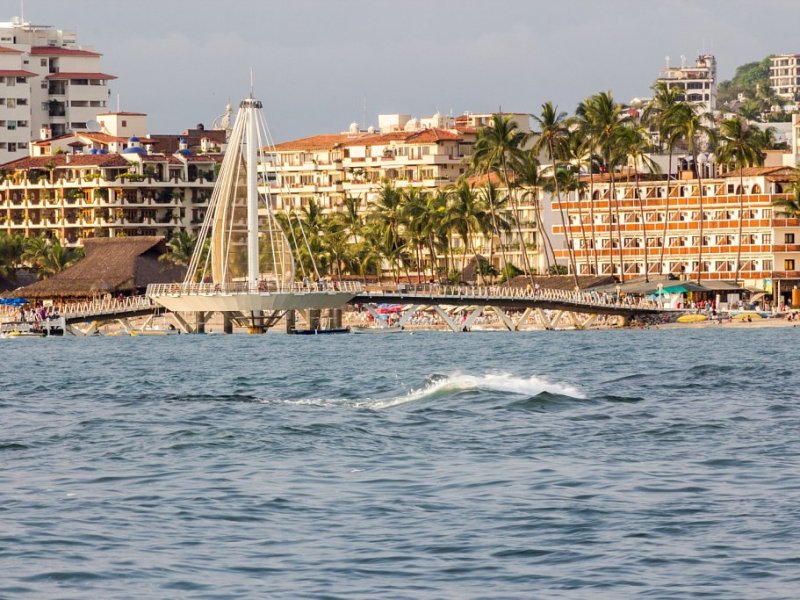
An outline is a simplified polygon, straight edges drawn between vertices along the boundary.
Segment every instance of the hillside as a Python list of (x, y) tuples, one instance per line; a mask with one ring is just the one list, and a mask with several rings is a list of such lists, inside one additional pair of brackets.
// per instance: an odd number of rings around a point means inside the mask
[(770, 59), (767, 57), (760, 61), (748, 63), (740, 66), (736, 69), (734, 77), (730, 80), (721, 82), (718, 86), (718, 103), (722, 104), (738, 98), (738, 94), (743, 93), (747, 99), (759, 101), (768, 100), (770, 95), (769, 84), (769, 75)]

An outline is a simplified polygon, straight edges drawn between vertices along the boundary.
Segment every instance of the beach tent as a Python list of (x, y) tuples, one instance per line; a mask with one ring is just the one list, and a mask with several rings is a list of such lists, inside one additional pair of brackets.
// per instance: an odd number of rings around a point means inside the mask
[(0, 305), (16, 307), (22, 306), (29, 303), (27, 299), (21, 298), (0, 298)]

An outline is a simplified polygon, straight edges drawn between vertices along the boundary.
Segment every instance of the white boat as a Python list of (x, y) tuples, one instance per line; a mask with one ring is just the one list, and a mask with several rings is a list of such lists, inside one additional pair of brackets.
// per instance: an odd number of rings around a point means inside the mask
[(0, 338), (17, 338), (40, 337), (63, 336), (66, 330), (66, 323), (64, 317), (55, 317), (41, 320), (27, 321), (11, 321), (0, 324)]
[(362, 327), (356, 326), (351, 326), (350, 331), (355, 334), (378, 334), (401, 333), (404, 331), (403, 326), (387, 326), (383, 327), (371, 326), (366, 326)]

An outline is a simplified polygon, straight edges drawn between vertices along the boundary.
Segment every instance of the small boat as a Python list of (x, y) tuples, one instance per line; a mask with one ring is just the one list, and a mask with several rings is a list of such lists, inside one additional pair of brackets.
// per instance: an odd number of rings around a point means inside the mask
[(64, 317), (56, 317), (41, 320), (31, 321), (13, 321), (0, 323), (0, 338), (16, 338), (35, 337), (64, 336), (66, 329), (66, 323)]
[(355, 326), (350, 328), (350, 331), (355, 334), (378, 334), (401, 333), (405, 330), (400, 326), (368, 327), (361, 327)]
[(313, 335), (336, 334), (346, 333), (350, 332), (350, 329), (345, 327), (346, 328), (322, 329), (314, 329), (296, 330), (292, 333), (295, 335)]

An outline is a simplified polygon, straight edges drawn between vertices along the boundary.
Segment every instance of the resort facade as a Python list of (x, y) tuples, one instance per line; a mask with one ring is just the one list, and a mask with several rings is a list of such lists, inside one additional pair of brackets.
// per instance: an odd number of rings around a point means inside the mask
[[(551, 211), (564, 210), (568, 227), (553, 226), (553, 235), (567, 237), (567, 243), (573, 250), (578, 273), (614, 275), (623, 281), (648, 276), (668, 274), (685, 279), (717, 280), (733, 281), (737, 279), (736, 256), (741, 264), (737, 280), (747, 286), (769, 292), (779, 280), (784, 288), (800, 284), (800, 219), (783, 215), (774, 202), (789, 198), (793, 179), (792, 170), (786, 167), (758, 167), (699, 180), (686, 176), (671, 183), (667, 194), (667, 182), (663, 179), (635, 182), (621, 174), (613, 184), (607, 175), (582, 176), (583, 191), (562, 197), (561, 206), (554, 197), (551, 202)], [(555, 252), (560, 263), (569, 264), (571, 255), (566, 247)]]
[[(29, 237), (43, 235), (70, 246), (81, 245), (84, 238), (140, 236), (162, 236), (168, 238), (178, 230), (197, 231), (202, 224), (222, 157), (218, 152), (203, 153), (201, 148), (189, 145), (186, 136), (125, 137), (103, 133), (83, 132), (37, 141), (30, 147), (33, 155), (0, 165), (0, 231)], [(138, 113), (111, 113), (106, 115), (106, 126), (117, 134), (124, 129), (123, 123), (145, 117)], [(201, 138), (202, 146), (214, 150), (225, 140), (225, 131), (209, 131)]]

